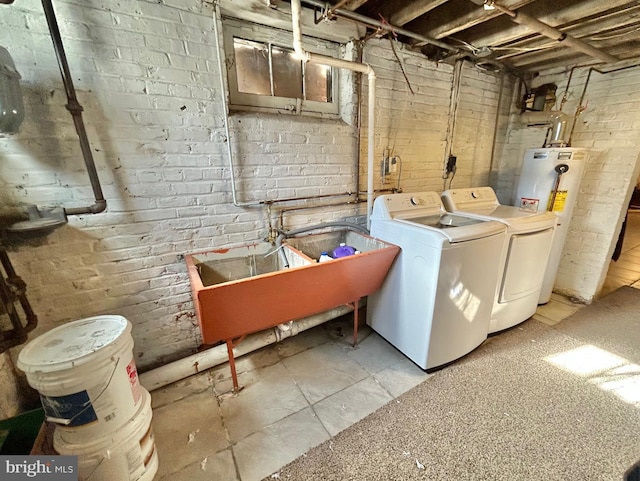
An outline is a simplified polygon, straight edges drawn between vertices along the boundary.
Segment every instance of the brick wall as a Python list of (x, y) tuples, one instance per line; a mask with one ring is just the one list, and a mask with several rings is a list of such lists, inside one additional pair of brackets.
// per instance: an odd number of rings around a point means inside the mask
[[(577, 120), (571, 146), (595, 149), (587, 164), (555, 285), (556, 291), (589, 303), (596, 296), (604, 281), (612, 253), (620, 231), (630, 196), (639, 173), (640, 137), (640, 86), (637, 82), (638, 67), (604, 75), (593, 71), (589, 81), (583, 103), (584, 111)], [(512, 101), (510, 122), (506, 130), (506, 138), (496, 155), (500, 173), (496, 184), (503, 199), (512, 201), (524, 150), (543, 145), (547, 128), (524, 127), (519, 121)], [(575, 69), (568, 90), (567, 85), (569, 72), (561, 71), (550, 72), (536, 80), (534, 86), (552, 82), (558, 85), (556, 96), (558, 107), (566, 90), (567, 100), (562, 111), (571, 116), (575, 113), (587, 79), (588, 68)]]
[[(106, 213), (69, 217), (69, 223), (48, 236), (12, 246), (10, 255), (19, 275), (28, 283), (28, 294), (41, 323), (36, 334), (70, 320), (105, 313), (124, 314), (133, 324), (138, 366), (143, 370), (196, 351), (200, 340), (182, 255), (186, 253), (262, 240), (282, 221), (286, 228), (345, 218), (362, 220), (365, 206), (346, 204), (343, 197), (265, 207), (236, 207), (232, 202), (229, 170), (211, 6), (196, 0), (181, 2), (88, 2), (56, 0), (55, 7), (97, 168), (108, 206)], [(27, 117), (18, 134), (0, 137), (0, 209), (10, 215), (22, 204), (71, 207), (92, 204), (93, 196), (69, 112), (49, 35), (39, 1), (25, 0), (0, 8), (0, 43), (10, 51), (21, 74)], [(338, 120), (245, 113), (231, 115), (230, 127), (239, 202), (347, 192), (356, 190), (358, 133), (352, 114), (355, 105), (353, 82), (340, 94), (348, 115)], [(379, 167), (385, 147), (402, 158), (401, 187), (406, 191), (441, 190), (453, 68), (435, 65), (418, 54), (399, 49), (415, 95), (410, 95), (387, 40), (372, 40), (363, 55), (375, 68), (379, 79), (376, 103), (376, 189), (390, 187), (381, 184)], [(454, 187), (487, 184), (498, 87), (497, 77), (464, 66), (461, 89), (461, 100), (452, 151), (459, 156)], [(361, 158), (366, 158), (366, 105), (361, 136)], [(366, 185), (365, 161), (360, 166), (360, 189)]]
[[(440, 191), (449, 186), (449, 180), (445, 185), (442, 176), (446, 161), (447, 135), (453, 76), (453, 68), (447, 64), (437, 65), (422, 56), (399, 46), (395, 47), (406, 71), (407, 83), (387, 39), (369, 42), (364, 61), (371, 64), (375, 70), (377, 78), (376, 109), (376, 140), (375, 189), (387, 189), (397, 187), (400, 174), (400, 187), (406, 192), (430, 190)], [(493, 74), (482, 72), (465, 62), (462, 69), (459, 98), (459, 105), (453, 132), (451, 152), (457, 156), (457, 171), (451, 186), (458, 187), (488, 185), (499, 85), (499, 78)], [(386, 148), (391, 155), (398, 155), (402, 163), (402, 171), (385, 177), (386, 182), (382, 183), (381, 162)], [(366, 128), (362, 137), (361, 158), (366, 155)], [(361, 176), (364, 179), (366, 165), (362, 165)], [(363, 115), (366, 116), (366, 101)], [(361, 183), (361, 188), (365, 188), (366, 184)]]

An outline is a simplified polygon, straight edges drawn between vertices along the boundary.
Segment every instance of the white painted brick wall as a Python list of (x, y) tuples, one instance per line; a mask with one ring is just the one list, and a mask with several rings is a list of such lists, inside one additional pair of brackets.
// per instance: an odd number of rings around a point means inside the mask
[[(442, 191), (444, 186), (442, 176), (445, 164), (447, 131), (453, 73), (451, 65), (436, 65), (421, 55), (399, 46), (395, 47), (401, 58), (414, 95), (409, 89), (387, 40), (370, 41), (363, 60), (372, 65), (377, 75), (374, 189), (389, 189), (397, 186), (397, 174), (388, 176), (386, 183), (382, 184), (381, 165), (385, 147), (402, 159), (402, 167), (400, 187), (406, 192), (431, 190)], [(499, 85), (499, 78), (465, 64), (462, 71), (459, 108), (453, 138), (452, 153), (457, 156), (457, 170), (452, 186), (461, 187), (488, 185)], [(366, 155), (367, 132), (364, 128), (361, 139), (361, 158)], [(366, 162), (361, 167), (361, 189), (366, 189)], [(365, 101), (363, 116), (367, 110)]]
[[(196, 0), (157, 3), (152, 1), (111, 2), (62, 0), (54, 2), (72, 72), (108, 208), (103, 214), (70, 217), (68, 224), (44, 238), (13, 247), (9, 255), (28, 286), (28, 295), (41, 322), (36, 334), (68, 321), (104, 313), (124, 314), (133, 324), (138, 366), (143, 370), (194, 351), (201, 343), (182, 254), (261, 240), (268, 235), (269, 222), (289, 228), (337, 219), (362, 220), (364, 205), (346, 205), (341, 197), (275, 206), (268, 217), (266, 208), (242, 208), (233, 206), (221, 100), (211, 6)], [(23, 0), (2, 8), (0, 19), (0, 43), (11, 52), (21, 76), (27, 116), (19, 134), (0, 137), (0, 212), (14, 212), (18, 204), (71, 207), (92, 204), (93, 197), (70, 114), (65, 110), (66, 98), (40, 3), (36, 0)], [(353, 121), (356, 103), (352, 89), (341, 92), (344, 121), (245, 113), (232, 115), (230, 126), (239, 201), (333, 194), (356, 190), (357, 131)], [(364, 58), (372, 63), (379, 77), (376, 105), (376, 189), (381, 188), (379, 166), (385, 146), (403, 159), (401, 187), (406, 191), (441, 190), (452, 75), (451, 66), (437, 66), (415, 53), (402, 49), (406, 70), (416, 94), (410, 95), (387, 41), (372, 41), (365, 49)], [(487, 184), (498, 80), (467, 66), (463, 69), (462, 98), (453, 150), (459, 157), (455, 186)], [(366, 100), (360, 156), (366, 158)], [(361, 163), (360, 190), (366, 185), (366, 164)], [(353, 57), (352, 46), (347, 46), (345, 57)], [(354, 74), (341, 72), (341, 79), (350, 79)]]
[[(604, 281), (609, 263), (632, 191), (639, 173), (640, 137), (640, 86), (637, 81), (638, 68), (605, 75), (592, 72), (584, 102), (587, 108), (578, 118), (571, 146), (593, 148), (595, 152), (588, 162), (573, 217), (555, 285), (558, 292), (589, 302), (596, 296)], [(500, 166), (499, 185), (501, 198), (513, 200), (524, 149), (542, 146), (547, 128), (527, 128), (518, 123), (515, 113), (507, 130), (507, 140), (501, 147), (497, 160)], [(575, 70), (568, 92), (568, 100), (562, 111), (573, 116), (586, 81), (587, 68)], [(568, 72), (556, 72), (537, 79), (535, 85), (554, 82), (558, 85), (557, 93), (558, 105), (565, 91)]]

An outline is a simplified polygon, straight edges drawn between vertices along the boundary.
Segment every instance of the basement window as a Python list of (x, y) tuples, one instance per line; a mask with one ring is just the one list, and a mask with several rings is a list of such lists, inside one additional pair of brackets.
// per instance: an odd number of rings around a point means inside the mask
[[(230, 104), (231, 110), (251, 110), (334, 117), (339, 115), (337, 71), (331, 67), (303, 62), (292, 49), (292, 36), (290, 32), (243, 22), (233, 19), (224, 19), (224, 41)], [(303, 38), (304, 46), (315, 53), (338, 58), (340, 52), (340, 44), (316, 39)]]

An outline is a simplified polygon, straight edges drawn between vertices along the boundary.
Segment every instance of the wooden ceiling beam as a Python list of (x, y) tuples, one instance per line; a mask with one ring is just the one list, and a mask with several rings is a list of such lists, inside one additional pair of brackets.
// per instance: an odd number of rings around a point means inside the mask
[(401, 8), (390, 17), (390, 23), (398, 26), (402, 26), (449, 1), (450, 0), (416, 0), (411, 2), (407, 2), (404, 7)]
[(366, 3), (367, 3), (368, 0), (345, 0), (347, 1), (343, 1), (337, 2), (334, 6), (334, 8), (341, 8), (345, 10), (354, 11)]
[[(532, 66), (534, 67), (547, 64), (552, 64), (557, 61), (572, 63), (570, 59), (577, 59), (574, 63), (590, 63), (593, 59), (588, 56), (579, 54), (578, 52), (570, 50), (566, 48), (558, 48), (537, 52), (524, 53), (519, 56), (510, 58), (508, 64), (516, 68), (529, 70)], [(625, 52), (632, 51), (640, 47), (640, 41), (635, 39), (621, 44), (614, 40), (600, 43), (599, 47), (606, 50), (608, 54), (620, 57), (619, 60), (622, 60), (621, 54), (625, 54), (624, 58), (630, 58)]]
[[(600, 15), (612, 9), (624, 7), (629, 4), (629, 0), (596, 0), (582, 1), (569, 6), (563, 6), (567, 3), (556, 0), (539, 0), (536, 4), (523, 8), (522, 13), (534, 17), (552, 27), (567, 25), (578, 20)], [(484, 46), (501, 46), (529, 36), (533, 33), (529, 28), (519, 25), (513, 25), (506, 17), (501, 19), (497, 29), (489, 34), (484, 29), (476, 28), (459, 37), (477, 47)]]
[[(640, 30), (640, 17), (636, 20), (629, 21), (629, 15), (630, 11), (636, 10), (640, 11), (640, 4), (617, 14), (608, 16), (607, 18), (589, 21), (582, 24), (578, 24), (565, 28), (560, 28), (561, 32), (566, 32), (581, 40), (597, 42), (599, 38), (613, 35), (617, 35), (621, 40), (625, 37), (630, 40), (634, 34), (634, 28)], [(507, 49), (511, 48), (514, 50), (506, 50), (501, 55), (499, 49), (496, 59), (501, 61), (524, 54), (524, 51), (518, 51), (518, 49), (534, 49), (543, 47), (551, 43), (549, 39), (537, 37), (534, 39), (529, 39), (512, 43), (501, 48)], [(626, 35), (619, 35), (626, 32)], [(637, 37), (637, 31), (636, 29), (635, 34)]]
[(523, 65), (517, 69), (533, 72), (539, 72), (563, 68), (567, 70), (578, 65), (592, 65), (605, 70), (609, 68), (615, 68), (619, 65), (624, 64), (631, 64), (636, 63), (640, 64), (640, 45), (633, 47), (626, 46), (613, 49), (610, 51), (620, 58), (620, 62), (612, 66), (606, 66), (596, 60), (584, 55), (568, 55), (551, 59), (540, 60)]
[[(446, 5), (445, 7), (438, 10), (436, 14), (426, 19), (426, 22), (421, 22), (419, 19), (411, 25), (411, 29), (431, 38), (441, 39), (442, 38), (483, 23), (503, 14), (496, 10), (486, 10), (481, 6), (468, 1), (467, 4)], [(503, 5), (511, 9), (518, 9), (536, 0), (504, 0)]]

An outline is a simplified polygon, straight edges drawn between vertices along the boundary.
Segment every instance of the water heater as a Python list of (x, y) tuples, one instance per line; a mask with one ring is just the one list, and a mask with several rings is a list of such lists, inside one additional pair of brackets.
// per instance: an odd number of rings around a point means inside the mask
[(553, 212), (556, 216), (556, 227), (550, 255), (545, 273), (539, 300), (539, 304), (544, 304), (549, 301), (560, 262), (573, 210), (578, 197), (580, 186), (589, 152), (586, 148), (540, 148), (527, 150), (524, 157), (516, 194), (516, 206), (532, 212), (547, 211)]

